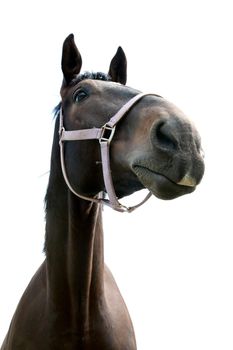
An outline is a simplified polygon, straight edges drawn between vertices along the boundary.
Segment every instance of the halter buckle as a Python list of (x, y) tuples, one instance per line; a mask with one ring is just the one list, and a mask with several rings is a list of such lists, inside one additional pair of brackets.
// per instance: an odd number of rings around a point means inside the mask
[(63, 140), (63, 138), (62, 140), (65, 129), (62, 125), (59, 129), (58, 133), (59, 135), (59, 145)]
[(106, 123), (106, 124), (102, 126), (102, 131), (101, 135), (99, 139), (99, 143), (101, 144), (102, 143), (106, 143), (106, 141), (109, 145), (113, 137), (115, 130), (115, 126), (111, 126)]

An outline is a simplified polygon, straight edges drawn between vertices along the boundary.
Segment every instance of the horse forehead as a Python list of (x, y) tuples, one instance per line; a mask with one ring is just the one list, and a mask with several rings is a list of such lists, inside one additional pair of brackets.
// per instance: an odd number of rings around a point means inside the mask
[(101, 97), (105, 98), (105, 95), (109, 98), (108, 94), (112, 92), (113, 96), (117, 94), (123, 98), (129, 95), (129, 98), (141, 92), (137, 90), (119, 83), (110, 81), (106, 81), (91, 79), (86, 79), (82, 81), (77, 85), (81, 84), (84, 87), (91, 88), (89, 89), (99, 93), (100, 93)]

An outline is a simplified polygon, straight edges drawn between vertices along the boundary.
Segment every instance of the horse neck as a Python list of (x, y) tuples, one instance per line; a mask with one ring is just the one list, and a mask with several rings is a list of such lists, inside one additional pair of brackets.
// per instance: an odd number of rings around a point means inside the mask
[(84, 327), (88, 321), (89, 309), (95, 307), (95, 303), (101, 303), (101, 298), (103, 294), (103, 277), (104, 269), (103, 246), (102, 212), (101, 206), (78, 198), (69, 191), (62, 176), (59, 165), (52, 162), (50, 174), (50, 179), (46, 199), (47, 208), (46, 211), (46, 241), (45, 245), (49, 303), (51, 309), (64, 320), (67, 317), (66, 323), (72, 319), (72, 325), (76, 327)]

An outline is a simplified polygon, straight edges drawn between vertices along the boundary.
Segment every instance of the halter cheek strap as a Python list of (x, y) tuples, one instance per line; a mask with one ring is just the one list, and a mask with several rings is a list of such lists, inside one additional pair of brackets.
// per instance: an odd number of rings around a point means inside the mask
[[(86, 200), (107, 205), (120, 212), (131, 212), (146, 202), (151, 197), (152, 193), (150, 191), (142, 202), (132, 207), (127, 207), (121, 204), (118, 200), (115, 191), (112, 179), (110, 165), (110, 151), (109, 153), (110, 146), (115, 130), (117, 124), (134, 105), (145, 96), (150, 95), (154, 95), (156, 94), (144, 93), (140, 93), (131, 99), (104, 125), (100, 128), (96, 128), (88, 129), (67, 131), (64, 126), (62, 108), (61, 106), (60, 113), (59, 141), (60, 147), (60, 154), (62, 171), (64, 179), (69, 189), (77, 196), (85, 200)], [(99, 140), (101, 155), (103, 174), (105, 189), (108, 195), (109, 199), (96, 197), (92, 198), (81, 195), (76, 192), (71, 185), (67, 175), (64, 156), (64, 142), (82, 140), (92, 140), (94, 139)]]

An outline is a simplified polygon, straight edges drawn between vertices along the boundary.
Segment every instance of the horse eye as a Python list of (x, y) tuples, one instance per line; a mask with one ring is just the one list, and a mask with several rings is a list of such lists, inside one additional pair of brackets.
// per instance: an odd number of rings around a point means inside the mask
[(74, 102), (78, 103), (82, 101), (83, 100), (88, 97), (88, 95), (84, 90), (80, 89), (80, 90), (75, 91), (73, 95), (73, 98)]

